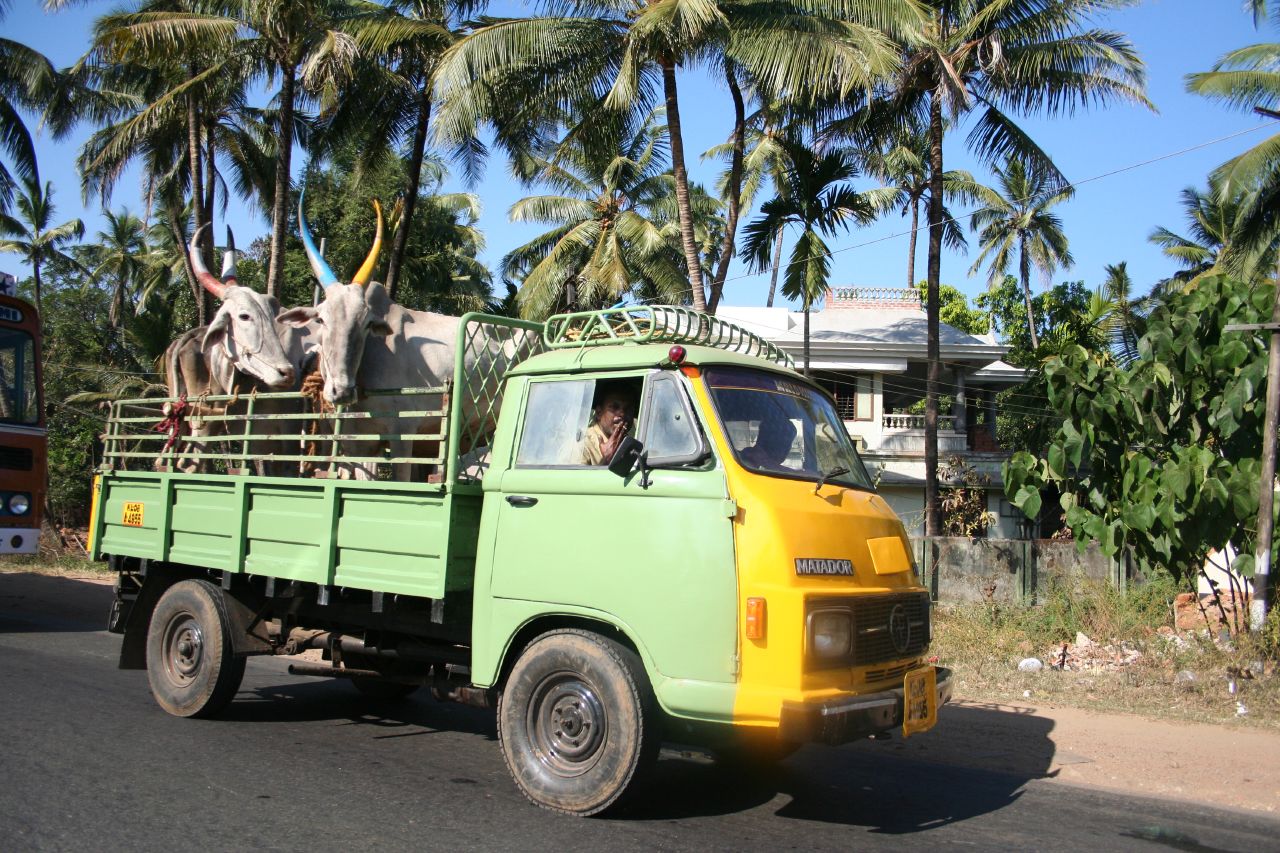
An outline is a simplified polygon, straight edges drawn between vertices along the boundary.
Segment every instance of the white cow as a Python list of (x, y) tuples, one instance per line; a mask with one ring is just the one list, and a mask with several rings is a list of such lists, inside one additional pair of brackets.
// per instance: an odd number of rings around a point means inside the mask
[[(221, 281), (207, 270), (196, 245), (200, 231), (193, 235), (189, 255), (199, 283), (222, 301), (210, 324), (184, 332), (165, 350), (164, 361), (169, 397), (188, 396), (187, 422), (192, 436), (206, 438), (225, 432), (223, 422), (204, 421), (204, 417), (246, 412), (247, 403), (229, 405), (204, 403), (204, 396), (295, 390), (308, 356), (309, 331), (277, 323), (275, 319), (282, 309), (277, 299), (238, 285), (236, 279), (234, 239), (228, 227), (228, 247), (224, 255)], [(177, 467), (190, 472), (205, 467), (197, 457), (206, 442), (193, 443), (194, 449), (178, 458)], [(255, 414), (286, 413), (300, 408), (279, 405), (283, 401), (261, 401), (255, 405)], [(254, 442), (249, 451), (256, 454), (273, 452), (279, 442)], [(266, 466), (258, 465), (259, 472), (266, 472)], [(258, 432), (273, 431), (259, 427)]]
[[(442, 387), (452, 379), (460, 318), (431, 312), (411, 310), (392, 302), (383, 285), (369, 282), (381, 245), (383, 228), (380, 205), (375, 201), (377, 233), (368, 257), (349, 285), (341, 282), (316, 249), (300, 200), (299, 217), (301, 237), (315, 276), (324, 289), (324, 298), (318, 306), (289, 309), (277, 318), (284, 324), (314, 328), (325, 401), (347, 406), (349, 411), (387, 411), (397, 416), (347, 420), (343, 432), (387, 435), (385, 442), (345, 442), (342, 448), (346, 456), (377, 456), (384, 443), (393, 457), (434, 456), (442, 449), (437, 441), (416, 442), (395, 437), (401, 434), (440, 434), (440, 418), (399, 418), (398, 412), (441, 409), (443, 402), (438, 395), (360, 397), (363, 391), (417, 387)], [(482, 371), (492, 354), (468, 354), (466, 372)], [(354, 465), (350, 473), (359, 480), (372, 477), (370, 466)], [(407, 480), (413, 476), (409, 465), (397, 465), (396, 479)]]

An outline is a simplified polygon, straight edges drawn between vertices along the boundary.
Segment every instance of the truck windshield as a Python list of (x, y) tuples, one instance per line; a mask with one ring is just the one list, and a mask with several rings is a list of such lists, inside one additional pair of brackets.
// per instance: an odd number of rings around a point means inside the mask
[(34, 343), (30, 335), (18, 329), (0, 328), (0, 422), (24, 424), (39, 424), (39, 404), (35, 370), (35, 352)]
[(812, 387), (782, 375), (742, 368), (717, 367), (707, 369), (705, 376), (714, 403), (738, 462), (748, 469), (766, 475), (827, 482), (867, 489), (874, 488), (871, 480), (830, 400)]

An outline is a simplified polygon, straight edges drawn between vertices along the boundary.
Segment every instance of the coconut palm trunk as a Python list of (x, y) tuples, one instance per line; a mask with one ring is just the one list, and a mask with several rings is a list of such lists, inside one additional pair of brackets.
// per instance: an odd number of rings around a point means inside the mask
[(1031, 293), (1029, 285), (1030, 261), (1026, 245), (1027, 239), (1025, 235), (1020, 239), (1020, 257), (1019, 261), (1020, 281), (1022, 287), (1027, 313), (1028, 328), (1033, 352), (1038, 349), (1038, 340)]
[(782, 253), (784, 233), (781, 227), (775, 237), (771, 278), (766, 307), (772, 307), (774, 301), (779, 273), (781, 266)]
[(913, 197), (911, 204), (911, 224), (909, 240), (909, 252), (907, 268), (907, 289), (915, 288), (915, 264), (917, 252), (917, 242), (919, 215), (919, 197)]
[[(187, 100), (187, 116), (188, 148), (193, 234), (199, 234), (206, 223), (204, 200), (204, 180), (203, 157), (200, 141), (200, 128), (199, 113), (194, 95), (188, 95)], [(196, 298), (197, 318), (199, 325), (204, 325), (210, 312), (208, 298), (202, 287), (193, 291)], [(212, 228), (209, 228), (206, 240), (202, 238), (201, 252), (206, 266), (213, 266), (212, 237)], [(183, 237), (179, 245), (185, 244), (187, 238)]]
[(925, 427), (925, 536), (936, 536), (941, 534), (941, 517), (937, 476), (938, 468), (938, 391), (940, 379), (940, 336), (939, 303), (940, 268), (943, 233), (943, 135), (944, 131), (940, 90), (931, 93), (929, 109), (930, 121), (929, 154), (930, 158), (929, 238), (927, 269), (927, 361)]
[(680, 117), (679, 113), (675, 67), (674, 61), (663, 59), (662, 70), (668, 128), (682, 246), (692, 295), (693, 308), (698, 311), (707, 311), (707, 304), (691, 210)]
[(290, 61), (281, 62), (282, 80), (280, 93), (279, 128), (272, 211), (272, 226), (267, 283), (267, 294), (278, 298), (283, 284), (286, 227), (290, 197), (290, 177), (295, 89), (295, 66)]
[(732, 154), (727, 189), (727, 204), (725, 233), (718, 266), (714, 274), (707, 312), (714, 314), (722, 297), (723, 289), (734, 252), (736, 230), (740, 213), (741, 190), (743, 178), (746, 128), (744, 99), (732, 65), (728, 64), (725, 70), (727, 83), (733, 100), (735, 121), (732, 137)]
[(386, 286), (391, 300), (396, 300), (400, 274), (404, 259), (420, 186), (420, 179), (432, 109), (432, 104), (429, 88), (424, 88), (421, 93), (418, 113), (410, 156), (408, 183), (405, 194), (403, 208), (394, 237), (388, 265)]

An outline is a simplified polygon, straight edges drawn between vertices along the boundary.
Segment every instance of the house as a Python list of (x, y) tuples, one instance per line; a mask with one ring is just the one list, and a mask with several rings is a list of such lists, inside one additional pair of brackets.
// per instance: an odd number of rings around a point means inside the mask
[[(880, 493), (894, 508), (913, 535), (923, 533), (925, 429), (923, 409), (927, 364), (927, 319), (916, 289), (837, 287), (829, 290), (822, 307), (810, 313), (810, 367), (813, 378), (834, 394), (840, 414), (871, 474), (878, 479)], [(1004, 499), (1001, 466), (1010, 454), (998, 446), (995, 429), (998, 392), (1023, 382), (1026, 372), (1000, 361), (1009, 348), (996, 343), (993, 336), (975, 337), (945, 324), (940, 325), (941, 405), (938, 421), (938, 446), (940, 470), (957, 461), (983, 477), (991, 523), (986, 535), (998, 538), (1023, 538), (1028, 534), (1022, 513)], [(799, 366), (803, 365), (803, 313), (783, 308), (721, 306), (716, 314), (762, 336), (791, 355)]]

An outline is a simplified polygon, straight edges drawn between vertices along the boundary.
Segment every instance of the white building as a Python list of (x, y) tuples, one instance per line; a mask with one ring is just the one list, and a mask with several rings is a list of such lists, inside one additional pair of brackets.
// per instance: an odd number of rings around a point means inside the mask
[[(924, 415), (908, 413), (913, 404), (924, 399), (927, 362), (927, 321), (917, 290), (839, 286), (829, 291), (823, 306), (810, 313), (810, 367), (813, 378), (833, 393), (841, 414), (881, 492), (913, 534), (923, 533), (924, 459)], [(993, 336), (975, 337), (945, 324), (940, 325), (940, 350), (943, 367), (940, 391), (950, 407), (939, 414), (938, 435), (940, 468), (956, 457), (988, 478), (989, 537), (1020, 538), (1022, 514), (1004, 499), (1000, 465), (1011, 455), (998, 446), (995, 433), (996, 393), (1023, 381), (1026, 373), (1001, 361), (1008, 348), (996, 343)], [(716, 315), (745, 327), (780, 347), (803, 366), (803, 313), (780, 308), (720, 306)]]

